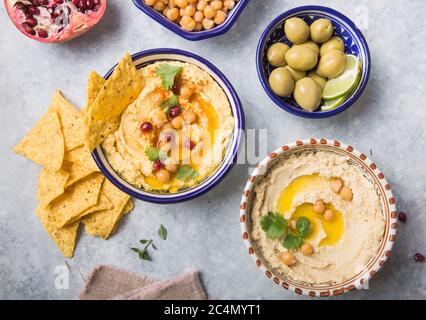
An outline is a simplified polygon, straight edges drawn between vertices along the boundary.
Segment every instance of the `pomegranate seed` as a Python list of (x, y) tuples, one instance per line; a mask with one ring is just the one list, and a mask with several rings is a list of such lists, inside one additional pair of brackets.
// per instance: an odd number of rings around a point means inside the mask
[(63, 2), (63, 0), (55, 0), (53, 1), (57, 4), (62, 4)]
[(171, 142), (172, 140), (172, 136), (170, 135), (166, 135), (165, 138), (166, 142)]
[(48, 36), (48, 34), (46, 30), (42, 29), (37, 29), (38, 36), (42, 38), (47, 38)]
[(29, 14), (34, 15), (38, 15), (40, 14), (40, 10), (37, 7), (33, 6), (29, 6), (28, 9), (27, 8)]
[(173, 118), (177, 117), (180, 113), (181, 111), (179, 106), (177, 106), (173, 107), (172, 109), (170, 109), (169, 113), (169, 117)]
[(407, 219), (407, 216), (405, 212), (399, 212), (398, 217), (399, 221), (403, 222), (405, 223)]
[(414, 256), (414, 260), (417, 262), (424, 262), (425, 258), (425, 256), (419, 253), (416, 253)]
[(194, 149), (196, 145), (193, 141), (189, 140), (187, 142), (186, 140), (185, 146), (187, 149), (192, 150)]
[(28, 23), (24, 22), (22, 25), (26, 33), (27, 32), (28, 34), (35, 35), (35, 31), (34, 30)]
[(172, 91), (175, 95), (179, 95), (180, 91), (180, 84), (176, 83), (172, 86)]
[(23, 10), (25, 7), (25, 5), (21, 2), (16, 2), (14, 6), (17, 10)]
[(26, 20), (26, 24), (27, 22), (31, 27), (35, 27), (37, 24), (37, 20), (34, 18), (30, 18)]
[(162, 167), (163, 169), (163, 165), (159, 159), (158, 159), (154, 161), (153, 166), (154, 171), (157, 171), (161, 169)]
[(95, 6), (96, 5), (94, 1), (95, 0), (86, 0), (87, 9), (90, 10), (92, 10)]
[(144, 133), (150, 132), (153, 128), (153, 127), (152, 123), (148, 122), (144, 122), (144, 124), (143, 122), (140, 128), (140, 130)]

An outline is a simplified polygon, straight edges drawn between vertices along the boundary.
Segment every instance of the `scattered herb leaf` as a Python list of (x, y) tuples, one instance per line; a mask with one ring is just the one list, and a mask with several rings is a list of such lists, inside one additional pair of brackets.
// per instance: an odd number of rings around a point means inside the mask
[(189, 165), (183, 165), (181, 166), (180, 166), (176, 175), (176, 177), (178, 180), (185, 181), (189, 179), (195, 180), (198, 176), (198, 172)]
[(290, 250), (292, 250), (300, 248), (303, 244), (303, 239), (297, 235), (295, 235), (290, 233), (285, 236), (285, 237), (282, 244), (284, 247)]
[(308, 237), (311, 232), (311, 224), (308, 218), (304, 217), (301, 217), (297, 219), (296, 224), (296, 230), (298, 235), (303, 238)]
[(175, 66), (165, 63), (163, 63), (158, 66), (155, 73), (163, 79), (163, 86), (166, 90), (170, 90), (173, 86), (175, 81), (176, 76), (177, 76), (184, 70), (182, 69), (184, 68)]
[(179, 105), (179, 100), (178, 96), (174, 95), (173, 95), (168, 98), (168, 99), (164, 101), (160, 104), (160, 109), (161, 107), (164, 111), (165, 109), (166, 115), (170, 110), (170, 109), (174, 107)]
[(159, 236), (162, 240), (166, 240), (167, 238), (168, 233), (166, 228), (162, 225), (161, 225), (157, 232)]
[(282, 236), (287, 233), (288, 227), (287, 221), (284, 218), (280, 213), (276, 213), (270, 212), (266, 216), (262, 217), (261, 221), (261, 225), (262, 229), (266, 232), (267, 237), (271, 239), (276, 239)]
[(140, 240), (141, 245), (142, 244), (145, 244), (149, 242), (149, 240), (148, 240), (142, 239), (144, 240)]
[(167, 158), (167, 154), (163, 151), (151, 146), (150, 146), (145, 149), (145, 153), (147, 156), (149, 160), (154, 161), (158, 159), (159, 159), (162, 161), (166, 160)]

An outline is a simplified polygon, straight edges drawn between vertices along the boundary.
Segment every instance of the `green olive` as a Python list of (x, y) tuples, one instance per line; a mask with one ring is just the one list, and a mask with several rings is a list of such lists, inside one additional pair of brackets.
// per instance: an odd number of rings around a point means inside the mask
[(303, 109), (311, 112), (317, 109), (321, 102), (321, 89), (317, 83), (313, 79), (306, 77), (297, 81), (295, 86), (294, 93), (294, 97), (298, 105)]
[(314, 80), (320, 87), (323, 90), (328, 80), (318, 75), (315, 71), (311, 71), (308, 75), (308, 77)]
[(295, 82), (289, 70), (284, 67), (279, 67), (271, 72), (269, 79), (269, 84), (273, 92), (277, 95), (281, 97), (287, 97), (291, 95), (294, 89)]
[(341, 51), (337, 50), (333, 50), (328, 52), (321, 58), (316, 71), (318, 75), (327, 78), (334, 78), (340, 75), (345, 70), (346, 64), (346, 54)]
[(309, 70), (313, 68), (317, 65), (318, 59), (318, 55), (314, 51), (307, 47), (298, 45), (294, 46), (287, 51), (286, 56), (286, 61), (291, 67), (300, 71), (305, 71)]
[(309, 48), (315, 52), (318, 56), (320, 53), (320, 49), (317, 43), (314, 42), (310, 40), (307, 41), (301, 44), (295, 45), (292, 47), (297, 46), (304, 46)]
[(320, 50), (320, 55), (321, 57), (325, 55), (328, 52), (334, 50), (338, 50), (344, 52), (345, 46), (343, 41), (340, 37), (334, 36), (329, 40), (322, 44)]
[(285, 56), (286, 52), (291, 48), (289, 46), (283, 43), (276, 43), (272, 45), (268, 49), (267, 53), (267, 57), (268, 61), (272, 66), (279, 67), (285, 66), (287, 64), (285, 58)]
[(333, 33), (333, 26), (330, 20), (322, 18), (315, 21), (311, 24), (310, 29), (311, 35), (311, 39), (315, 42), (319, 43), (323, 43), (327, 41), (332, 37)]
[(293, 68), (287, 65), (285, 68), (288, 69), (293, 77), (294, 80), (297, 81), (307, 76), (305, 71), (300, 71)]
[(305, 21), (303, 19), (299, 18), (291, 18), (287, 20), (286, 21), (284, 25), (284, 30), (285, 34), (289, 41), (290, 41), (295, 44), (299, 44), (305, 42), (309, 37), (310, 31), (309, 27)]

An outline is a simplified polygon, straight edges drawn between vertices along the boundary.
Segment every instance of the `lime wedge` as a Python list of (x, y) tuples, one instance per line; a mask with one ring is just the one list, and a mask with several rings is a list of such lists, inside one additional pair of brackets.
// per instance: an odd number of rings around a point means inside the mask
[(328, 81), (325, 86), (323, 91), (322, 98), (327, 101), (331, 100), (335, 100), (346, 95), (348, 93), (354, 89), (359, 82), (362, 71), (362, 66), (360, 60), (356, 56), (352, 55), (347, 55), (346, 58), (347, 62), (345, 70), (341, 75), (335, 78)]
[(321, 108), (322, 111), (329, 111), (334, 109), (338, 107), (345, 102), (348, 96), (349, 95), (346, 95), (339, 98), (332, 100), (325, 101)]

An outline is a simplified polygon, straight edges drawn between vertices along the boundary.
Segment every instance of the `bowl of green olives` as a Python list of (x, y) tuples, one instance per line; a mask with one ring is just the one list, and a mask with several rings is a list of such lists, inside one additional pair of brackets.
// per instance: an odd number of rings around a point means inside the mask
[(270, 98), (281, 108), (297, 116), (314, 119), (331, 117), (347, 109), (356, 102), (363, 92), (368, 82), (371, 68), (371, 59), (367, 43), (361, 32), (349, 18), (334, 9), (320, 6), (302, 6), (290, 10), (280, 15), (270, 23), (261, 36), (257, 49), (256, 60), (258, 76), (263, 87)]

